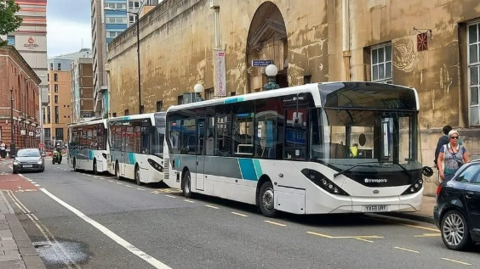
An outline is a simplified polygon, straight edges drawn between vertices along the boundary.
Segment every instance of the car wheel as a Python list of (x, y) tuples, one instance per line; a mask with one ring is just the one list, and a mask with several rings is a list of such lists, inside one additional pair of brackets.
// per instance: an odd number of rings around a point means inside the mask
[(472, 245), (472, 240), (471, 238), (468, 224), (462, 213), (456, 210), (451, 210), (445, 214), (441, 222), (441, 231), (442, 239), (444, 243), (449, 249), (456, 250), (464, 250)]

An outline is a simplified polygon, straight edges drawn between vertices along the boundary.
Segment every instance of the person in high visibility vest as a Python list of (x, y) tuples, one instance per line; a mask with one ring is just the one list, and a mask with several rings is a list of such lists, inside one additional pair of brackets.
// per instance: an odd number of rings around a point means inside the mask
[(358, 153), (358, 145), (359, 144), (355, 143), (350, 147), (350, 153), (351, 157), (357, 157)]

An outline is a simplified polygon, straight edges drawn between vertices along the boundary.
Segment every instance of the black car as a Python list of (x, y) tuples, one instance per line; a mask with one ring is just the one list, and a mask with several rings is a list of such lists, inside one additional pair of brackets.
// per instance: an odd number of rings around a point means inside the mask
[(464, 165), (453, 175), (438, 186), (437, 191), (437, 199), (434, 208), (434, 217), (435, 223), (440, 230), (444, 244), (450, 249), (457, 250), (464, 250), (476, 243), (480, 243), (480, 160), (477, 160)]
[(43, 172), (45, 169), (44, 153), (43, 155), (38, 148), (28, 148), (24, 149), (20, 149), (17, 153), (13, 162), (13, 173), (15, 174), (19, 172), (28, 171), (34, 171)]

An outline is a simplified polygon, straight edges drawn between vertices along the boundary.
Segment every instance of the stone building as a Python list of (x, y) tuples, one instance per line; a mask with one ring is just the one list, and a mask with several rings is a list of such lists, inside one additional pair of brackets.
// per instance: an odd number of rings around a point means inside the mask
[(72, 122), (78, 122), (85, 118), (90, 118), (94, 117), (94, 99), (93, 76), (93, 58), (79, 58), (72, 62), (71, 73), (71, 94), (72, 116)]
[[(225, 51), (226, 96), (237, 95), (261, 90), (267, 80), (263, 68), (252, 66), (252, 60), (272, 60), (278, 68), (277, 82), (283, 87), (313, 82), (344, 80), (376, 81), (406, 85), (417, 89), (421, 103), (420, 121), (423, 163), (428, 166), (433, 165), (434, 150), (443, 125), (448, 124), (458, 128), (470, 155), (480, 155), (479, 125), (480, 104), (479, 100), (480, 36), (480, 2), (467, 0), (402, 1), (398, 0), (307, 0), (300, 1), (282, 0), (229, 0), (219, 1), (219, 48)], [(215, 46), (214, 10), (210, 8), (210, 0), (165, 0), (140, 19), (140, 43), (142, 102), (145, 112), (154, 112), (161, 103), (163, 110), (182, 101), (182, 93), (193, 92), (194, 84), (201, 83), (205, 87), (204, 97), (208, 99), (214, 96), (214, 75), (213, 50)], [(109, 61), (108, 65), (111, 96), (110, 115), (123, 115), (125, 111), (138, 112), (138, 81), (136, 47), (136, 28), (131, 26), (109, 44)], [(426, 194), (435, 194), (435, 175), (426, 189)]]
[[(11, 130), (12, 125), (11, 116), (13, 111), (13, 141), (17, 148), (34, 147), (38, 147), (40, 141), (36, 135), (39, 124), (39, 86), (41, 80), (16, 49), (12, 46), (0, 47), (0, 140), (10, 145), (12, 141)], [(10, 104), (13, 97), (13, 108)]]

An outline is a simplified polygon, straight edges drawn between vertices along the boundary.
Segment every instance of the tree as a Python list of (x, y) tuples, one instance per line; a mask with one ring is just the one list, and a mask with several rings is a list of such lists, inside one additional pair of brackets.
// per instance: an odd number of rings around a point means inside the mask
[[(13, 32), (20, 27), (22, 22), (22, 18), (16, 14), (20, 9), (20, 5), (16, 4), (14, 0), (0, 0), (0, 35), (6, 35)], [(0, 47), (8, 44), (7, 41), (0, 40)]]

